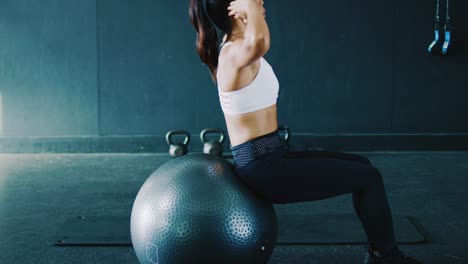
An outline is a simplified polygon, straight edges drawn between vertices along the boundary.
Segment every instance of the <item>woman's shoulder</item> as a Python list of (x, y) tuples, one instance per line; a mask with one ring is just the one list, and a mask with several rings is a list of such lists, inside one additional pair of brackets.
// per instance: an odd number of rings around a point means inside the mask
[(220, 63), (221, 65), (224, 60), (227, 50), (225, 49), (224, 48), (233, 44), (233, 42), (226, 42), (222, 44), (221, 43), (220, 50), (218, 60), (218, 66)]
[(229, 41), (231, 42), (226, 42), (222, 44), (222, 47), (226, 47), (234, 43), (235, 42)]
[(233, 44), (233, 42), (226, 42), (222, 43), (219, 47), (220, 47), (219, 49), (221, 54), (223, 52), (224, 48), (229, 46)]

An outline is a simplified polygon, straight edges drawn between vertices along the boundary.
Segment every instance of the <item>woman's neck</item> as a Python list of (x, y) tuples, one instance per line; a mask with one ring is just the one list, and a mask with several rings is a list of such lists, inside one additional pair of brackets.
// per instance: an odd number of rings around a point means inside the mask
[(243, 39), (243, 35), (240, 35), (240, 34), (236, 36), (232, 35), (231, 34), (231, 38), (228, 39), (227, 36), (229, 35), (225, 35), (223, 39), (223, 43), (233, 42), (239, 39)]

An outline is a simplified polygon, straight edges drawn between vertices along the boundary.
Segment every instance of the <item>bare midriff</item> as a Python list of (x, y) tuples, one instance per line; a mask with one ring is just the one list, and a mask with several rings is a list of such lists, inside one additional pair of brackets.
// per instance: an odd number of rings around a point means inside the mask
[(271, 133), (277, 130), (278, 126), (277, 121), (277, 106), (276, 104), (269, 107), (249, 113), (237, 115), (233, 115), (225, 114), (225, 118), (231, 145), (232, 147), (236, 146), (263, 135)]

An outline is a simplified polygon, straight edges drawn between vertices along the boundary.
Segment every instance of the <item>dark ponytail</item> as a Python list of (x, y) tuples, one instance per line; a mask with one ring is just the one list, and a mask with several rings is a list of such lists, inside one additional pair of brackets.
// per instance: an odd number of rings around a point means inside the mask
[[(197, 35), (196, 48), (202, 62), (209, 67), (212, 78), (215, 83), (217, 82), (216, 74), (218, 65), (218, 59), (219, 53), (218, 46), (219, 42), (217, 32), (215, 27), (215, 23), (221, 26), (221, 31), (228, 32), (231, 26), (229, 22), (227, 8), (229, 1), (217, 0), (218, 1), (208, 0), (205, 1), (209, 2), (205, 7), (204, 4), (205, 0), (191, 0), (190, 1), (189, 13), (191, 22), (198, 34)], [(225, 6), (225, 12), (218, 12)], [(215, 16), (209, 16), (209, 14), (213, 14)]]

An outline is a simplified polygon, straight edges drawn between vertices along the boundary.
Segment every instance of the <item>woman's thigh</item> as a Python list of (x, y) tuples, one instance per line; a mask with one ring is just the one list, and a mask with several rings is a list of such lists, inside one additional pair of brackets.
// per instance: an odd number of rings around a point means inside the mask
[(379, 171), (372, 165), (368, 159), (363, 156), (345, 153), (317, 150), (307, 150), (309, 151), (291, 152), (284, 152), (280, 154), (271, 155), (252, 163), (242, 171), (250, 186), (274, 203), (290, 203), (325, 199), (365, 189), (373, 184), (380, 179)]

